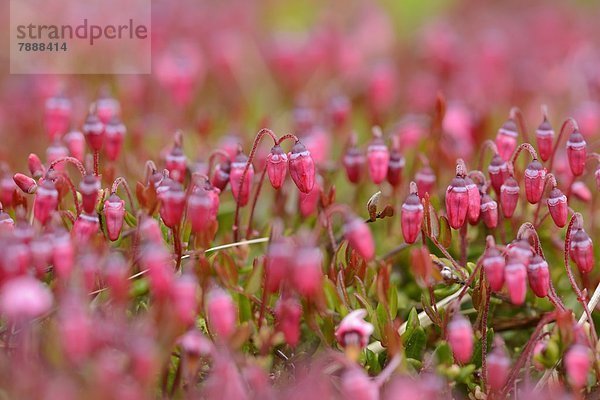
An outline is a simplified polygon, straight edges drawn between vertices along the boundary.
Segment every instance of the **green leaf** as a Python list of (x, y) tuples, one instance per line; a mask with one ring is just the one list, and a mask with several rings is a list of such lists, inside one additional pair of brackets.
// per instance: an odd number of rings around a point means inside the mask
[(398, 307), (398, 293), (396, 287), (393, 285), (391, 285), (389, 293), (389, 308), (390, 316), (392, 320), (397, 317)]
[(252, 311), (250, 301), (245, 295), (241, 294), (240, 293), (238, 297), (239, 319), (240, 323), (242, 323), (246, 321), (249, 321), (252, 317)]
[(439, 235), (438, 240), (445, 248), (449, 248), (451, 244), (452, 240), (452, 231), (449, 224), (448, 219), (444, 216), (439, 217)]
[[(476, 340), (473, 355), (470, 363), (475, 364), (476, 368), (480, 368), (482, 363), (482, 351), (481, 340)], [(487, 346), (486, 353), (491, 349), (492, 342), (493, 344), (494, 333), (492, 328), (488, 328), (487, 333), (487, 338), (486, 340)]]
[(438, 364), (444, 364), (448, 366), (452, 365), (454, 362), (453, 355), (451, 349), (449, 345), (446, 341), (442, 341), (435, 350), (433, 354)]
[(249, 294), (253, 294), (257, 293), (261, 286), (263, 275), (263, 262), (256, 262), (248, 278), (245, 290), (245, 292)]
[(381, 371), (381, 367), (378, 360), (378, 354), (375, 353), (370, 350), (366, 349), (365, 358), (365, 362), (368, 368), (370, 374), (377, 374)]
[(126, 211), (125, 214), (124, 219), (127, 224), (131, 227), (135, 227), (137, 225), (137, 221), (136, 217), (132, 214), (130, 212)]
[(415, 329), (420, 326), (418, 315), (416, 308), (413, 307), (409, 313), (406, 324), (406, 329), (404, 335), (403, 333), (403, 338), (406, 342), (406, 339), (410, 337), (410, 336), (414, 330)]
[(426, 342), (426, 336), (425, 332), (423, 328), (419, 326), (420, 327), (415, 328), (411, 335), (408, 338), (405, 343), (405, 354), (407, 358), (414, 358), (412, 359), (420, 360), (424, 351)]
[(408, 365), (412, 367), (415, 371), (415, 372), (419, 372), (421, 370), (422, 366), (422, 362), (418, 360), (411, 358), (407, 358), (406, 361)]
[(329, 279), (325, 279), (323, 287), (328, 309), (333, 310), (337, 310), (339, 313), (339, 305), (341, 301), (338, 295), (335, 285)]

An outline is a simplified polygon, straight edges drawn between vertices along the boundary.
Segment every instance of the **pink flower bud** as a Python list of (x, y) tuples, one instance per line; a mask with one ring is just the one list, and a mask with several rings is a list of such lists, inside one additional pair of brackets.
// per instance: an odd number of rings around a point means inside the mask
[(2, 210), (1, 204), (0, 206), (0, 235), (4, 232), (9, 232), (13, 230), (14, 228), (14, 221), (10, 216), (9, 214)]
[(293, 262), (292, 271), (292, 278), (295, 289), (303, 296), (310, 298), (318, 294), (321, 289), (321, 284), (323, 277), (322, 265), (323, 259), (321, 251), (317, 246), (310, 244), (300, 244), (297, 249)]
[(237, 201), (240, 207), (245, 206), (248, 202), (252, 183), (254, 176), (254, 167), (250, 164), (244, 177), (244, 183), (240, 185), (245, 168), (248, 161), (248, 157), (240, 152), (236, 157), (235, 161), (231, 163), (231, 169), (229, 177), (231, 184), (231, 188), (234, 199)]
[(365, 165), (365, 157), (356, 146), (352, 146), (347, 149), (342, 161), (344, 166), (347, 177), (350, 182), (355, 184), (359, 182), (361, 178)]
[(230, 176), (231, 166), (231, 162), (229, 160), (217, 165), (211, 179), (211, 184), (222, 192), (225, 188), (229, 182)]
[(6, 208), (11, 207), (13, 200), (14, 194), (16, 187), (14, 180), (8, 174), (0, 178), (0, 201)]
[(285, 177), (287, 173), (287, 168), (288, 158), (283, 150), (280, 145), (274, 145), (267, 157), (267, 166), (266, 166), (269, 179), (274, 189), (279, 189), (283, 184)]
[(87, 174), (80, 183), (79, 187), (79, 191), (82, 196), (82, 203), (83, 209), (86, 213), (91, 214), (95, 212), (96, 205), (98, 198), (98, 192), (101, 188), (99, 178), (93, 175)]
[(119, 101), (107, 95), (103, 95), (103, 96), (97, 99), (95, 104), (96, 108), (96, 112), (98, 117), (103, 124), (106, 124), (114, 118), (117, 118), (120, 114), (120, 105)]
[(534, 254), (530, 244), (526, 239), (521, 239), (511, 242), (507, 247), (507, 254), (510, 259), (514, 261), (519, 262), (527, 266)]
[(415, 181), (417, 185), (418, 189), (418, 194), (419, 198), (424, 198), (426, 192), (431, 196), (433, 195), (433, 191), (436, 180), (436, 177), (433, 170), (429, 166), (425, 166), (415, 174)]
[(492, 352), (487, 357), (487, 381), (489, 386), (492, 391), (496, 392), (501, 390), (507, 382), (510, 370), (510, 360), (506, 354), (505, 350), (501, 347), (496, 346)]
[(99, 220), (97, 214), (90, 214), (83, 212), (79, 216), (76, 220), (73, 226), (72, 230), (72, 234), (74, 238), (77, 242), (82, 243), (88, 242), (99, 230)]
[(482, 262), (482, 266), (487, 279), (490, 285), (491, 290), (498, 293), (502, 288), (504, 284), (505, 274), (504, 270), (506, 265), (505, 259), (497, 248), (493, 247), (489, 247), (485, 252)]
[(110, 240), (115, 241), (119, 238), (123, 225), (125, 213), (125, 202), (114, 192), (104, 203), (103, 214), (104, 212), (107, 233)]
[(390, 151), (381, 138), (377, 137), (372, 140), (367, 149), (367, 153), (368, 169), (370, 177), (373, 183), (378, 184), (382, 183), (386, 179), (388, 167), (390, 159)]
[(103, 123), (100, 120), (95, 114), (88, 114), (82, 129), (89, 147), (94, 151), (99, 151), (102, 149), (104, 142), (104, 132), (105, 128)]
[(294, 252), (294, 248), (288, 240), (282, 239), (277, 239), (270, 243), (267, 254), (265, 268), (265, 288), (270, 294), (278, 291), (281, 284), (291, 271), (292, 256)]
[(150, 243), (144, 246), (140, 251), (141, 257), (141, 265), (148, 270), (148, 275), (151, 293), (158, 301), (163, 301), (169, 297), (174, 280), (174, 270), (170, 255), (162, 245), (162, 241), (158, 243)]
[(448, 324), (447, 329), (447, 339), (455, 359), (459, 363), (464, 364), (470, 361), (473, 353), (474, 338), (471, 324), (468, 319), (467, 319), (460, 314), (456, 314)]
[(505, 268), (505, 281), (510, 300), (515, 305), (520, 305), (524, 303), (527, 290), (527, 269), (525, 265), (517, 260), (510, 258)]
[(568, 216), (568, 210), (567, 197), (563, 194), (561, 190), (555, 187), (551, 191), (547, 200), (547, 202), (549, 213), (557, 227), (561, 228), (565, 226), (567, 222)]
[(508, 161), (515, 150), (517, 146), (517, 138), (518, 136), (517, 127), (513, 119), (508, 119), (502, 126), (498, 131), (496, 138), (496, 144), (498, 151), (499, 155), (506, 161)]
[(181, 221), (183, 216), (185, 205), (186, 196), (180, 184), (168, 178), (161, 184), (161, 187), (165, 187), (166, 190), (159, 192), (158, 197), (161, 200), (160, 215), (165, 225), (172, 229), (178, 225)]
[(570, 250), (569, 251), (571, 258), (575, 263), (578, 269), (581, 274), (587, 274), (591, 272), (594, 266), (593, 242), (587, 233), (582, 229), (576, 229), (571, 237)]
[(548, 295), (550, 283), (550, 276), (547, 262), (540, 255), (534, 255), (527, 268), (527, 273), (530, 287), (536, 296), (542, 298)]
[(372, 324), (363, 320), (367, 315), (367, 311), (363, 309), (359, 309), (351, 312), (343, 318), (340, 324), (335, 331), (335, 337), (341, 347), (356, 346), (362, 349), (366, 347), (369, 342), (370, 336), (374, 332), (374, 328)]
[[(124, 124), (117, 118), (113, 118), (106, 124), (104, 133), (105, 137), (105, 141), (104, 152), (109, 160), (116, 161), (118, 158), (122, 149), (125, 133), (126, 135), (126, 128)], [(166, 169), (169, 169), (168, 165)]]
[(545, 180), (546, 171), (545, 170), (541, 163), (534, 159), (528, 166), (525, 171), (524, 175), (525, 187), (525, 191), (526, 197), (529, 203), (534, 204), (538, 203), (542, 197)]
[(517, 182), (514, 177), (510, 176), (501, 187), (500, 192), (500, 202), (504, 217), (507, 218), (511, 218), (513, 215), (516, 208), (519, 197), (520, 189)]
[(49, 312), (53, 302), (53, 297), (49, 289), (43, 284), (34, 278), (26, 276), (12, 278), (4, 284), (0, 293), (0, 313), (11, 322), (15, 322), (28, 321), (40, 317)]
[(402, 182), (402, 174), (405, 164), (405, 160), (401, 153), (396, 150), (392, 150), (388, 166), (387, 176), (387, 180), (393, 188), (397, 188)]
[(469, 196), (464, 178), (457, 177), (452, 180), (446, 191), (445, 206), (446, 204), (446, 212), (450, 226), (454, 229), (460, 229), (465, 222), (469, 208)]
[(411, 244), (415, 242), (421, 230), (423, 215), (423, 207), (417, 194), (415, 193), (411, 193), (402, 205), (401, 214), (401, 228), (404, 239), (407, 244)]
[(70, 100), (62, 95), (57, 95), (59, 96), (52, 97), (46, 100), (44, 118), (44, 124), (46, 132), (50, 139), (50, 140), (54, 140), (67, 131), (71, 120), (72, 106)]
[(567, 377), (570, 383), (574, 388), (579, 389), (587, 385), (587, 377), (592, 365), (592, 361), (590, 349), (586, 346), (579, 344), (574, 344), (569, 349), (565, 355), (564, 362)]
[(34, 153), (30, 153), (28, 157), (28, 168), (31, 174), (34, 179), (38, 179), (41, 177), (45, 174), (45, 169), (39, 157)]
[(229, 295), (224, 291), (220, 289), (213, 289), (209, 295), (207, 302), (207, 314), (211, 331), (215, 334), (223, 338), (228, 338), (233, 332), (235, 328), (237, 316), (237, 309), (235, 304)]
[(360, 367), (352, 367), (342, 375), (341, 387), (344, 398), (354, 400), (379, 400), (379, 387), (376, 382), (369, 377)]
[(288, 162), (290, 174), (295, 184), (302, 193), (308, 193), (312, 190), (315, 183), (315, 165), (310, 153), (302, 143), (298, 141), (293, 147), (291, 152), (288, 155)]
[(481, 217), (484, 223), (487, 228), (492, 229), (496, 228), (498, 224), (498, 204), (488, 195), (486, 194), (482, 196), (480, 209), (481, 213)]
[(275, 309), (275, 313), (277, 329), (283, 333), (285, 341), (289, 346), (294, 347), (298, 344), (300, 337), (300, 321), (302, 313), (302, 306), (294, 297), (287, 297), (278, 301)]
[(588, 203), (592, 200), (592, 194), (590, 190), (586, 185), (584, 182), (578, 181), (574, 182), (571, 186), (571, 192), (575, 197), (581, 201)]
[(198, 305), (198, 283), (194, 276), (188, 273), (184, 273), (181, 277), (177, 278), (172, 288), (173, 311), (178, 321), (184, 326), (192, 326), (196, 318)]
[(123, 302), (127, 300), (129, 292), (129, 281), (128, 266), (123, 256), (117, 252), (112, 252), (106, 260), (106, 264), (103, 271), (103, 276), (107, 286), (109, 288), (112, 299), (118, 302)]
[(586, 149), (587, 145), (585, 140), (581, 133), (578, 130), (574, 130), (570, 135), (566, 145), (567, 149), (567, 155), (570, 168), (574, 176), (579, 176), (583, 174), (585, 168), (585, 164), (587, 155)]
[(35, 196), (34, 211), (33, 211), (35, 219), (39, 221), (44, 226), (49, 220), (53, 211), (55, 211), (58, 205), (58, 192), (54, 183), (50, 179), (45, 179), (41, 185), (38, 188)]
[(13, 178), (16, 185), (25, 193), (30, 194), (34, 193), (37, 189), (37, 185), (35, 180), (25, 175), (20, 173), (16, 173)]
[(331, 119), (335, 127), (341, 127), (346, 124), (350, 116), (352, 106), (350, 101), (347, 97), (338, 95), (330, 99), (328, 106), (328, 114)]
[(348, 240), (349, 246), (355, 250), (366, 261), (370, 261), (374, 258), (375, 252), (375, 246), (372, 234), (366, 223), (357, 216), (348, 218), (344, 226), (344, 237)]
[(53, 249), (52, 260), (54, 268), (54, 272), (58, 279), (65, 280), (70, 276), (74, 266), (75, 250), (71, 236), (65, 231), (60, 231), (55, 237), (52, 242), (53, 244)]
[(492, 159), (488, 167), (488, 171), (490, 179), (491, 184), (496, 193), (500, 193), (502, 186), (509, 177), (508, 164), (500, 156), (496, 154)]
[(191, 222), (192, 230), (196, 234), (204, 232), (216, 221), (219, 205), (218, 189), (212, 189), (198, 188), (190, 195), (187, 201), (187, 208), (188, 220)]
[[(47, 163), (49, 164), (61, 158), (68, 156), (68, 149), (58, 140), (48, 147), (46, 151), (46, 155)], [(57, 171), (63, 171), (65, 167), (65, 163), (59, 163), (53, 167)]]
[(64, 302), (59, 309), (59, 313), (57, 326), (59, 330), (59, 338), (65, 354), (70, 361), (77, 363), (82, 362), (89, 354), (92, 350), (93, 344), (93, 331), (92, 322), (84, 306), (85, 302), (81, 299), (71, 295), (64, 300)]
[(480, 216), (481, 208), (481, 195), (477, 186), (470, 178), (466, 177), (465, 180), (468, 196), (468, 209), (467, 216), (469, 223), (474, 224), (478, 222)]
[(179, 183), (183, 183), (185, 179), (187, 168), (187, 159), (181, 147), (182, 146), (175, 145), (170, 152), (166, 155), (166, 163), (165, 167), (169, 172), (169, 177), (175, 181)]
[(151, 217), (142, 217), (142, 219), (139, 226), (139, 230), (141, 238), (146, 241), (151, 242), (155, 244), (163, 244), (163, 237), (158, 221)]
[(65, 135), (63, 139), (68, 149), (70, 155), (75, 158), (82, 162), (84, 161), (85, 149), (86, 144), (84, 135), (80, 131), (76, 130), (73, 130)]
[(308, 193), (299, 192), (298, 202), (299, 204), (300, 213), (303, 217), (307, 217), (315, 213), (316, 213), (318, 206), (321, 194), (321, 185), (318, 179), (314, 183), (312, 190)]
[(45, 235), (36, 238), (31, 241), (29, 245), (29, 251), (31, 255), (31, 261), (36, 271), (37, 277), (43, 277), (47, 269), (51, 262), (52, 258), (52, 253), (53, 251), (51, 238)]
[(545, 117), (544, 120), (538, 127), (536, 131), (536, 141), (539, 155), (542, 161), (547, 161), (550, 157), (552, 153), (553, 149), (553, 141), (555, 133), (550, 124), (548, 120)]

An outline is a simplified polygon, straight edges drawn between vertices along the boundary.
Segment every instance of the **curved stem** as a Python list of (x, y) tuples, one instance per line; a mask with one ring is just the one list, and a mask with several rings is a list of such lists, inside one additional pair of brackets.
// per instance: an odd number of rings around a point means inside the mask
[(250, 238), (252, 231), (252, 227), (254, 214), (257, 202), (265, 177), (267, 170), (266, 165), (261, 174), (258, 185), (256, 190), (252, 201), (250, 215), (247, 229), (246, 234), (246, 239)]
[(509, 117), (510, 118), (516, 121), (520, 132), (523, 137), (525, 142), (530, 142), (528, 133), (523, 115), (521, 111), (518, 107), (514, 107), (510, 110)]
[(477, 167), (478, 170), (481, 170), (483, 166), (483, 159), (485, 152), (486, 149), (490, 149), (493, 151), (494, 155), (498, 154), (498, 151), (496, 143), (492, 140), (488, 139), (482, 143), (478, 162)]
[(581, 214), (575, 213), (571, 218), (567, 229), (564, 248), (564, 265), (570, 283), (577, 297), (578, 302), (583, 306), (586, 315), (591, 328), (590, 331), (593, 342), (594, 349), (598, 340), (594, 323), (586, 303), (586, 300), (584, 295), (578, 286), (575, 280), (569, 264), (569, 259), (572, 229), (576, 222), (579, 226), (581, 223)]
[(127, 182), (124, 177), (117, 177), (113, 183), (112, 187), (111, 188), (111, 194), (116, 193), (120, 184), (124, 189), (128, 198), (132, 212), (134, 215), (136, 213), (136, 209), (130, 189), (130, 188)]
[(228, 154), (224, 151), (220, 149), (216, 149), (211, 152), (208, 159), (208, 175), (211, 176), (213, 171), (214, 163), (215, 158), (218, 156), (222, 157), (225, 160), (229, 161), (229, 154)]
[(157, 168), (155, 164), (152, 160), (148, 160), (145, 164), (145, 182), (148, 183), (150, 179), (150, 177), (156, 173), (157, 172)]
[(521, 239), (525, 238), (525, 239), (529, 240), (530, 235), (534, 237), (535, 244), (534, 245), (536, 254), (540, 255), (541, 257), (545, 259), (538, 234), (533, 223), (528, 222), (524, 222), (521, 226), (518, 231), (516, 238)]
[[(66, 173), (60, 172), (59, 175), (60, 176), (64, 179), (71, 192), (73, 197), (73, 201), (76, 209), (77, 215), (78, 217), (81, 213), (81, 206), (79, 203), (76, 189), (73, 183), (70, 178)], [(49, 171), (53, 169), (49, 168)]]
[(538, 159), (538, 157), (537, 153), (531, 144), (527, 143), (523, 143), (518, 146), (513, 155), (510, 161), (510, 164), (512, 164), (514, 170), (514, 165), (518, 156), (523, 150), (527, 150), (534, 161)]
[(491, 291), (489, 284), (486, 281), (481, 284), (485, 284), (486, 290), (486, 294), (481, 325), (481, 349), (482, 353), (481, 357), (482, 365), (482, 389), (485, 390), (487, 386), (487, 354), (487, 327), (489, 310)]
[(85, 168), (81, 162), (77, 159), (73, 157), (67, 156), (56, 159), (51, 163), (50, 164), (48, 168), (48, 171), (53, 170), (56, 165), (63, 162), (67, 162), (73, 164), (79, 171), (82, 177), (83, 177), (87, 174)]
[(553, 165), (555, 156), (560, 142), (567, 128), (570, 127), (570, 133), (578, 129), (578, 123), (571, 117), (563, 122), (559, 135), (555, 144), (550, 158), (549, 163), (548, 172), (552, 172)]
[(538, 218), (542, 203), (541, 199), (543, 198), (544, 194), (545, 193), (549, 183), (551, 184), (551, 188), (553, 189), (557, 187), (557, 182), (555, 176), (551, 173), (547, 173), (545, 178), (544, 183), (542, 190), (542, 196), (537, 204), (536, 209), (534, 213), (533, 223), (534, 227), (538, 227)]
[[(259, 144), (261, 140), (265, 135), (269, 135), (273, 140), (276, 144), (278, 139), (275, 135), (271, 130), (264, 128), (258, 132), (254, 141), (252, 149), (250, 153), (240, 180), (238, 191), (238, 193), (242, 193), (243, 185), (249, 168), (253, 160)], [(233, 229), (234, 239), (236, 243), (239, 239), (239, 214), (240, 206), (239, 201), (236, 201), (236, 206)]]
[(285, 140), (289, 139), (293, 139), (295, 143), (299, 141), (299, 138), (293, 134), (285, 134), (278, 139), (275, 144), (280, 144)]
[(99, 176), (99, 151), (95, 150), (94, 149), (93, 156), (93, 166), (94, 174), (95, 176)]

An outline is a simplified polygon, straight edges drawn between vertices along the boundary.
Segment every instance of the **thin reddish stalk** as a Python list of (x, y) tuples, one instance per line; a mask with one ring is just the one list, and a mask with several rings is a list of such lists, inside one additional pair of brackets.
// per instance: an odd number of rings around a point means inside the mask
[[(249, 168), (253, 160), (259, 144), (262, 139), (265, 135), (269, 135), (273, 140), (276, 145), (278, 139), (272, 131), (263, 127), (258, 133), (254, 141), (252, 149), (249, 155), (239, 184), (238, 193), (242, 192), (243, 185)], [(233, 229), (234, 239), (237, 242), (239, 239), (239, 214), (240, 208), (239, 201), (236, 201), (236, 206)]]
[(67, 156), (66, 157), (62, 157), (55, 160), (51, 163), (50, 164), (48, 168), (48, 171), (53, 170), (56, 165), (63, 162), (71, 163), (73, 165), (78, 169), (82, 177), (85, 177), (87, 173), (83, 164), (77, 159), (73, 157)]
[(552, 172), (554, 160), (558, 147), (563, 136), (566, 131), (567, 127), (570, 127), (572, 132), (578, 129), (578, 124), (573, 118), (569, 118), (563, 122), (559, 135), (553, 149), (549, 162), (548, 171)]
[(261, 191), (267, 170), (266, 165), (262, 172), (252, 201), (251, 208), (248, 225), (246, 233), (246, 239), (249, 239), (252, 233), (253, 218), (258, 198)]
[(121, 185), (124, 189), (128, 198), (132, 212), (132, 213), (136, 214), (136, 209), (130, 189), (130, 188), (127, 182), (124, 177), (117, 177), (113, 183), (112, 187), (111, 188), (111, 194), (116, 193), (118, 189), (119, 186)]

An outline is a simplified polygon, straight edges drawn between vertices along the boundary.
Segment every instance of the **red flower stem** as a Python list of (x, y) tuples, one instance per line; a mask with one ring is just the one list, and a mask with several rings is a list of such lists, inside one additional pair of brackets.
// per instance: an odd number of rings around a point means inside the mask
[(48, 168), (48, 171), (53, 170), (56, 165), (60, 163), (65, 162), (73, 164), (79, 171), (82, 177), (84, 177), (87, 173), (84, 166), (83, 165), (79, 160), (73, 157), (65, 156), (67, 157), (62, 157), (55, 160), (51, 163), (50, 164)]
[[(78, 217), (81, 213), (81, 206), (79, 203), (76, 189), (72, 181), (69, 176), (65, 173), (60, 171), (59, 175), (64, 179), (72, 194), (74, 204), (76, 209), (77, 215)], [(49, 171), (51, 170), (50, 168)]]
[[(553, 189), (557, 187), (557, 182), (555, 177), (552, 173), (548, 173), (545, 178), (544, 185), (542, 191), (542, 199), (545, 192), (549, 182), (550, 182), (552, 190)], [(533, 225), (536, 226), (538, 225), (537, 221), (542, 204), (541, 198), (537, 205), (535, 212), (534, 211)]]
[(289, 139), (293, 139), (296, 144), (299, 140), (299, 138), (293, 134), (285, 134), (278, 139), (275, 144), (277, 145), (282, 143), (285, 140)]
[(483, 166), (483, 158), (485, 154), (485, 150), (488, 149), (492, 150), (494, 155), (498, 154), (498, 151), (497, 146), (494, 141), (493, 141), (489, 139), (483, 142), (481, 146), (480, 154), (477, 166), (477, 170), (481, 170)]
[(261, 191), (267, 170), (266, 165), (262, 172), (252, 201), (251, 208), (248, 225), (246, 233), (246, 239), (249, 239), (252, 233), (253, 218), (258, 198)]
[(460, 247), (461, 263), (462, 265), (466, 265), (467, 261), (467, 236), (468, 224), (466, 221), (461, 228), (460, 231)]
[(514, 107), (510, 110), (509, 117), (512, 119), (516, 121), (519, 130), (521, 135), (523, 136), (525, 142), (530, 142), (529, 135), (522, 112), (521, 111), (518, 107)]
[(99, 176), (99, 151), (95, 150), (94, 149), (93, 158), (94, 170), (94, 174), (95, 176)]
[(211, 176), (213, 171), (215, 158), (218, 156), (222, 157), (225, 160), (229, 161), (229, 154), (228, 154), (224, 151), (220, 149), (216, 149), (211, 152), (208, 159), (208, 175)]
[(173, 240), (174, 251), (177, 259), (176, 262), (176, 269), (179, 270), (181, 262), (182, 250), (180, 238), (180, 225), (178, 224), (172, 228)]
[(534, 346), (542, 332), (543, 327), (547, 324), (553, 321), (556, 317), (556, 311), (547, 313), (542, 317), (520, 355), (518, 359), (513, 366), (508, 379), (499, 397), (500, 398), (505, 398), (510, 392), (519, 373), (525, 362), (534, 348)]
[[(253, 160), (259, 144), (261, 140), (265, 135), (269, 135), (273, 140), (276, 145), (278, 140), (276, 135), (269, 129), (263, 128), (258, 133), (255, 138), (252, 149), (250, 153), (243, 172), (239, 184), (238, 193), (242, 193), (243, 185), (249, 168)], [(239, 216), (240, 206), (239, 201), (236, 201), (236, 206), (233, 229), (234, 239), (236, 243), (239, 239)]]
[(593, 342), (593, 347), (594, 349), (598, 340), (594, 322), (586, 303), (586, 298), (578, 286), (575, 280), (569, 264), (569, 257), (571, 240), (571, 236), (573, 225), (577, 222), (579, 226), (582, 217), (580, 213), (575, 213), (571, 218), (567, 229), (564, 247), (564, 263), (569, 281), (577, 297), (578, 302), (582, 305), (590, 326), (590, 332)]
[(476, 267), (467, 280), (464, 284), (462, 289), (457, 298), (456, 301), (460, 304), (461, 299), (463, 298), (470, 286), (473, 282), (482, 265), (480, 261), (476, 264)]
[(489, 285), (486, 280), (485, 282), (481, 282), (482, 285), (485, 285), (486, 291), (483, 313), (481, 324), (481, 347), (482, 355), (481, 353), (482, 369), (482, 390), (486, 391), (485, 390), (487, 383), (487, 328), (489, 309), (490, 304), (491, 290)]
[(538, 159), (538, 157), (537, 153), (531, 144), (527, 143), (521, 143), (517, 148), (513, 154), (509, 164), (510, 167), (511, 165), (513, 172), (515, 167), (515, 163), (519, 155), (523, 150), (527, 150), (534, 161)]
[(552, 172), (553, 165), (555, 156), (559, 145), (562, 138), (567, 129), (570, 128), (570, 133), (578, 129), (578, 124), (573, 118), (569, 118), (563, 122), (559, 135), (553, 149), (549, 162), (548, 171)]
[(117, 177), (113, 183), (112, 187), (111, 188), (111, 194), (113, 194), (117, 192), (119, 186), (121, 185), (124, 189), (128, 198), (133, 215), (137, 212), (130, 189), (130, 188), (127, 182), (124, 177)]

